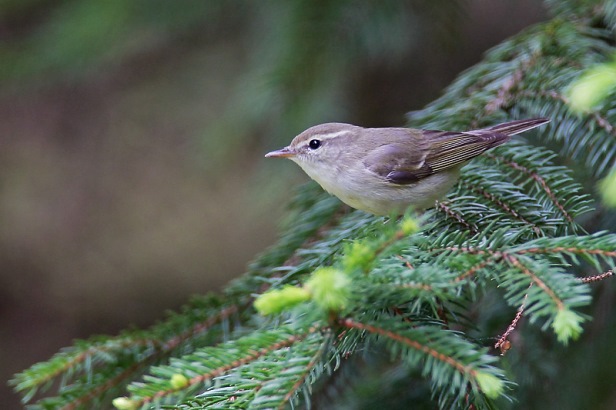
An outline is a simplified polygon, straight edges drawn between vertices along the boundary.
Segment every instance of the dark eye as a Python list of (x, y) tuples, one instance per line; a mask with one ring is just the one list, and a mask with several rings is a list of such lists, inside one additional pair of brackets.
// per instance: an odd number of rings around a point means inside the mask
[(317, 139), (312, 139), (311, 141), (310, 139), (309, 145), (310, 149), (314, 150), (318, 149), (321, 145), (321, 141)]

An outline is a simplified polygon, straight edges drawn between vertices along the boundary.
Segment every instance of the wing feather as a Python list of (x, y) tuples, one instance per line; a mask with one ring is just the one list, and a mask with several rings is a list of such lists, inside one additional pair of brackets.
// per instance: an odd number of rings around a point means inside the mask
[[(548, 118), (532, 118), (534, 119), (518, 120), (495, 125), (487, 128), (462, 132), (456, 132), (432, 130), (424, 131), (405, 128), (388, 128), (367, 130), (370, 134), (362, 136), (375, 148), (366, 157), (363, 162), (367, 169), (389, 182), (402, 185), (416, 182), (435, 173), (459, 166), (487, 150), (502, 144), (508, 140), (510, 136), (529, 130), (549, 122)], [(384, 139), (389, 142), (383, 144)]]
[(402, 185), (414, 183), (433, 174), (462, 164), (489, 149), (507, 141), (509, 137), (505, 134), (486, 130), (473, 131), (469, 133), (463, 132), (425, 131), (420, 132), (408, 129), (396, 129), (396, 132), (406, 131), (406, 141), (402, 141), (398, 138), (392, 138), (395, 142), (382, 145), (373, 150), (364, 160), (364, 165), (371, 171), (389, 182)]

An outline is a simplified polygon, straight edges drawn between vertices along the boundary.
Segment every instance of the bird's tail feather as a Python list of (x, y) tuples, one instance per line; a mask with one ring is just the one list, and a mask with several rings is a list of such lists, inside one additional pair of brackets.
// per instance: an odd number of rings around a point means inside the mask
[(487, 131), (491, 133), (499, 133), (504, 134), (509, 136), (518, 134), (523, 132), (534, 128), (546, 123), (551, 120), (547, 118), (535, 118), (531, 119), (519, 120), (503, 123), (487, 128), (482, 129), (476, 131)]

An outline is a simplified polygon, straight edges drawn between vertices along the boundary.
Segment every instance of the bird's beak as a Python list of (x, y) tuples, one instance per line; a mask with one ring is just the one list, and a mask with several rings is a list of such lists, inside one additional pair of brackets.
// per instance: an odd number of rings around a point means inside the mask
[(288, 147), (283, 148), (278, 150), (272, 151), (266, 154), (265, 157), (270, 158), (270, 157), (277, 158), (285, 158), (292, 157), (296, 155), (294, 151), (289, 147)]

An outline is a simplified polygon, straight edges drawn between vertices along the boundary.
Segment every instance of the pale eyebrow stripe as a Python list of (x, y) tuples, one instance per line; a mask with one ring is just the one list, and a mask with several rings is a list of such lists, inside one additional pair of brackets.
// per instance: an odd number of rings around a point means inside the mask
[(315, 138), (319, 138), (322, 140), (326, 140), (335, 138), (342, 135), (350, 133), (352, 131), (346, 130), (336, 132), (327, 134), (318, 134), (311, 136)]

